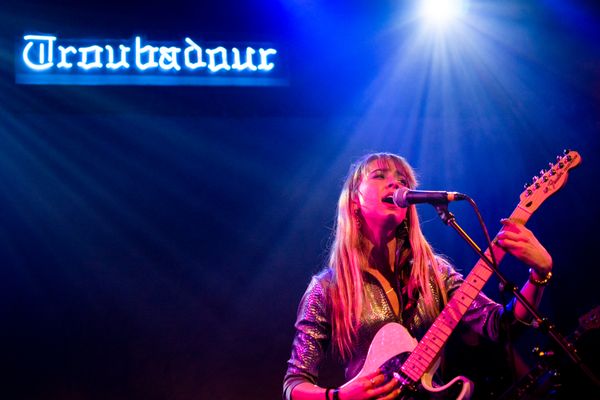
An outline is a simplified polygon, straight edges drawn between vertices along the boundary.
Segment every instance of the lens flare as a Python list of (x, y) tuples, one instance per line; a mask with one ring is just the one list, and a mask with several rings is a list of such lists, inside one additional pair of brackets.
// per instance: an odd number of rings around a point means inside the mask
[(465, 13), (467, 9), (467, 0), (423, 0), (421, 8), (421, 14), (425, 21), (436, 26), (443, 27), (461, 18)]

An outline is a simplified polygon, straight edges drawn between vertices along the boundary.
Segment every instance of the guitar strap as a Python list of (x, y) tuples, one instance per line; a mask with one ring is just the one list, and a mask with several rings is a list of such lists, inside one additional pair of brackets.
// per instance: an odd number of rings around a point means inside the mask
[(396, 233), (396, 252), (394, 272), (395, 284), (395, 292), (400, 295), (398, 297), (400, 304), (400, 318), (402, 322), (410, 320), (414, 314), (418, 293), (408, 294), (408, 282), (410, 278), (412, 268), (412, 264), (411, 260), (412, 252), (408, 238), (408, 223), (406, 219), (399, 226)]

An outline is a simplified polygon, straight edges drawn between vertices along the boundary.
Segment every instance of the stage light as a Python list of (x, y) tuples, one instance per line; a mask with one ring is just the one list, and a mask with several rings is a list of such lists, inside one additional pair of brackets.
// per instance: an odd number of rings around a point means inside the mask
[(428, 23), (438, 27), (443, 27), (459, 19), (465, 14), (468, 5), (466, 0), (423, 0), (421, 7), (421, 17)]

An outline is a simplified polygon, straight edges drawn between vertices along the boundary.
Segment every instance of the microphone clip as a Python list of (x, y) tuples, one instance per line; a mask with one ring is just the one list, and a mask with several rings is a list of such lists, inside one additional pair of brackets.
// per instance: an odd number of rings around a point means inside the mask
[(437, 203), (433, 204), (433, 205), (437, 212), (440, 218), (444, 224), (449, 225), (451, 221), (455, 221), (455, 217), (453, 213), (449, 211), (448, 204), (449, 203), (443, 202), (445, 203), (439, 202), (441, 203)]

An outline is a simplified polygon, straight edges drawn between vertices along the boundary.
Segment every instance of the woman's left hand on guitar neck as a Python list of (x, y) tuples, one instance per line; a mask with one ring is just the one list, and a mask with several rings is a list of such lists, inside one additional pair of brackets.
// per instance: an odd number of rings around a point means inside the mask
[[(529, 279), (521, 289), (520, 292), (526, 300), (536, 308), (540, 303), (544, 287), (548, 282), (551, 276), (552, 264), (552, 258), (548, 252), (541, 244), (532, 232), (521, 223), (517, 223), (507, 219), (502, 220), (503, 227), (497, 236), (497, 241), (498, 245), (524, 263), (531, 267)], [(527, 323), (532, 317), (525, 307), (521, 303), (517, 301), (514, 310), (514, 315), (517, 320)]]
[(540, 278), (547, 276), (552, 269), (552, 257), (542, 245), (531, 231), (522, 224), (514, 222), (508, 219), (502, 219), (501, 222), (503, 226), (497, 236), (497, 243), (505, 250), (527, 265), (531, 267), (534, 273)]

